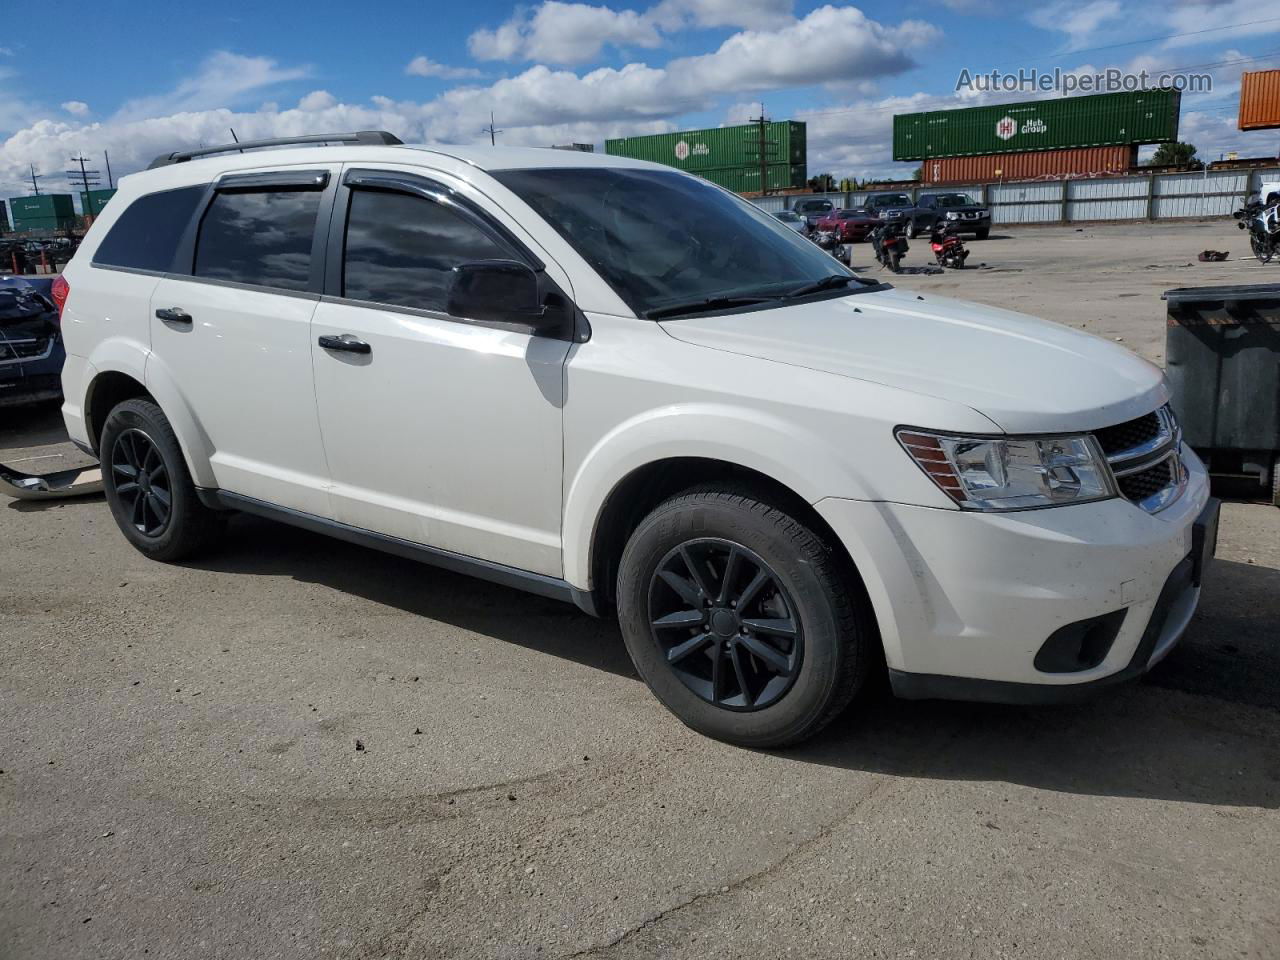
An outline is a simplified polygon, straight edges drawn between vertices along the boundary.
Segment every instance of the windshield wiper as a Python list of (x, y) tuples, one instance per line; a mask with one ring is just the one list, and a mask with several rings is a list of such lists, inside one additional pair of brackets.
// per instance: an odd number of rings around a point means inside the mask
[(786, 294), (788, 299), (794, 298), (835, 288), (842, 285), (855, 282), (863, 283), (863, 279), (852, 275), (829, 275), (817, 281), (802, 286)]
[(656, 308), (645, 313), (646, 319), (659, 319), (666, 317), (712, 311), (739, 306), (751, 305), (763, 302), (778, 300), (782, 297), (771, 295), (743, 295), (739, 296), (718, 296)]

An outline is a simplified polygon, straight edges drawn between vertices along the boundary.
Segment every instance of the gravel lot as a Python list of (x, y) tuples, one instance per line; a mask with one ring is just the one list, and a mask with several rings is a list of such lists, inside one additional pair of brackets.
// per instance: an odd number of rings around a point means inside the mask
[[(633, 673), (616, 629), (574, 609), (248, 517), (235, 519), (225, 550), (187, 567), (150, 564), (126, 545), (100, 499), (40, 505), (0, 503), (0, 958), (541, 957), (1188, 957), (1277, 958), (1280, 946), (1280, 509), (1236, 502), (1225, 507), (1219, 554), (1197, 618), (1182, 646), (1147, 678), (1079, 707), (1036, 709), (869, 699), (806, 747), (779, 755), (738, 750), (694, 736), (659, 707)], [(1003, 305), (1095, 330), (1157, 360), (1163, 344), (1162, 290), (1174, 286), (1280, 278), (1280, 266), (1195, 263), (1199, 249), (1245, 249), (1232, 223), (1016, 230), (970, 247), (990, 269), (900, 278), (900, 285)], [(57, 411), (0, 411), (0, 459), (51, 471), (64, 463)], [(906, 264), (924, 264), (928, 245), (915, 242)]]

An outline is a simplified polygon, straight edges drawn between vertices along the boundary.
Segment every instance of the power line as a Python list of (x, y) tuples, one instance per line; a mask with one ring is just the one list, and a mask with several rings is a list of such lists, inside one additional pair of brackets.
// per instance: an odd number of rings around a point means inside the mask
[(1224, 25), (1200, 30), (1124, 42), (1088, 48), (1075, 49), (1047, 57), (1044, 59), (1061, 59), (1084, 53), (1089, 53), (1130, 46), (1200, 35), (1208, 33), (1243, 27), (1252, 26), (1269, 23), (1280, 22), (1280, 17)]

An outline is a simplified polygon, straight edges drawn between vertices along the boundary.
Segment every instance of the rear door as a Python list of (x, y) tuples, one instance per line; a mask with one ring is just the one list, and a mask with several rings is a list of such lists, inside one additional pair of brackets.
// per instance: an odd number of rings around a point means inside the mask
[(323, 287), (325, 236), (338, 166), (310, 165), (224, 176), (212, 185), (202, 215), (194, 222), (180, 248), (179, 273), (162, 278), (151, 299), (153, 363), (159, 363), (184, 396), (212, 449), (210, 460), (220, 489), (320, 516), (330, 516), (327, 469), (316, 412), (312, 379), (310, 323)]

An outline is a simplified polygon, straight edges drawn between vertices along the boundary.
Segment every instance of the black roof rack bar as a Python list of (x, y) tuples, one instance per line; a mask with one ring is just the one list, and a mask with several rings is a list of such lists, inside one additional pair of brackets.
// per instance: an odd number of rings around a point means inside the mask
[(400, 145), (403, 141), (387, 131), (358, 131), (343, 133), (310, 135), (240, 142), (160, 155), (151, 162), (148, 170), (211, 155), (248, 149), (307, 144), (334, 143), (350, 143), (366, 145)]

